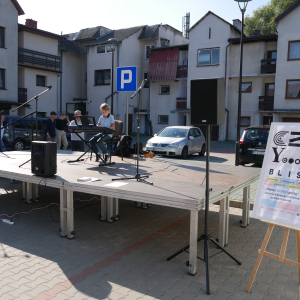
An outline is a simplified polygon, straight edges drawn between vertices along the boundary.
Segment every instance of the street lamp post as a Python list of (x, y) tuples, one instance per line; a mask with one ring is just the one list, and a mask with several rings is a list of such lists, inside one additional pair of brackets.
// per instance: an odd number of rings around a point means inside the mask
[[(237, 126), (236, 141), (235, 166), (239, 166), (239, 160), (240, 140), (240, 131), (241, 107), (241, 103), (242, 83), (242, 74), (243, 54), (243, 45), (244, 25), (244, 16), (247, 6), (248, 2), (252, 0), (233, 0), (237, 2), (242, 13), (242, 18), (241, 39), (241, 43), (240, 63), (239, 84), (238, 108)], [(243, 7), (241, 7), (240, 3), (243, 3)]]
[(111, 51), (112, 55), (112, 62), (111, 79), (111, 113), (113, 116), (113, 108), (114, 104), (113, 99), (114, 81), (114, 54), (116, 45), (119, 44), (120, 41), (114, 38), (112, 38), (107, 41), (109, 46), (110, 46)]

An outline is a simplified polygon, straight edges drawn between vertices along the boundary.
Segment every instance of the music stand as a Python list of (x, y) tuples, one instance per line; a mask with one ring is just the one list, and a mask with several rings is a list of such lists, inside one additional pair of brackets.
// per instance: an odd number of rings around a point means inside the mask
[(81, 125), (79, 124), (77, 124), (77, 121), (75, 117), (75, 122), (77, 126), (96, 126), (95, 116), (94, 118), (94, 116), (82, 115), (80, 116), (79, 116), (81, 121)]
[(118, 180), (122, 180), (135, 179), (139, 182), (143, 182), (148, 184), (153, 185), (153, 183), (145, 180), (144, 178), (149, 178), (149, 176), (147, 175), (141, 175), (139, 172), (139, 155), (140, 157), (139, 150), (139, 143), (140, 123), (140, 92), (148, 81), (146, 80), (148, 79), (144, 79), (141, 84), (139, 88), (137, 90), (131, 97), (131, 99), (134, 98), (138, 93), (138, 108), (137, 127), (137, 162), (136, 173), (134, 177), (116, 178), (111, 180), (113, 181)]

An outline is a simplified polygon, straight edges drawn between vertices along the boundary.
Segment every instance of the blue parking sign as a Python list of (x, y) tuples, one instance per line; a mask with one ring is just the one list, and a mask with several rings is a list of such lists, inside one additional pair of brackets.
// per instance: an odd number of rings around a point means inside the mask
[(137, 67), (121, 67), (117, 68), (117, 91), (120, 92), (124, 91), (128, 92), (131, 91), (136, 91), (137, 87), (136, 81), (137, 79)]

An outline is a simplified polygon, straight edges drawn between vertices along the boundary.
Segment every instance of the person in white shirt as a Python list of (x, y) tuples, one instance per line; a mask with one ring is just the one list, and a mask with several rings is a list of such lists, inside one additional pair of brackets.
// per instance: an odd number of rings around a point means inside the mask
[[(112, 134), (108, 135), (103, 139), (99, 142), (99, 141), (103, 136), (102, 132), (93, 136), (94, 137), (90, 139), (90, 142), (93, 147), (93, 151), (98, 154), (99, 157), (101, 154), (105, 155), (105, 160), (107, 160), (108, 152), (108, 151), (104, 143), (105, 141), (109, 139), (113, 136)], [(97, 126), (101, 126), (113, 129), (115, 129), (115, 123), (114, 118), (110, 113), (110, 108), (108, 104), (104, 103), (100, 105), (100, 110), (102, 114), (99, 119), (98, 122)], [(100, 152), (98, 152), (97, 143), (100, 149)]]
[[(75, 134), (76, 133), (71, 133), (71, 150), (73, 151), (77, 151), (84, 152), (84, 143), (77, 135), (77, 134), (81, 136), (83, 140), (85, 137), (85, 133), (83, 132)], [(76, 126), (76, 123), (77, 122), (78, 125), (82, 125), (80, 117), (82, 115), (80, 110), (76, 110), (74, 113), (74, 114), (76, 118), (76, 122), (74, 120), (71, 121), (69, 126)]]

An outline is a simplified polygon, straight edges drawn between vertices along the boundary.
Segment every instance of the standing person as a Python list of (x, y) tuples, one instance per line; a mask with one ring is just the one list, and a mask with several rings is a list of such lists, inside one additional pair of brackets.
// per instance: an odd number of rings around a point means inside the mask
[(0, 126), (1, 130), (1, 136), (0, 138), (1, 144), (0, 148), (1, 146), (1, 152), (5, 152), (6, 150), (6, 148), (3, 141), (3, 137), (5, 128), (4, 129), (5, 124), (4, 117), (5, 116), (1, 115), (1, 122)]
[(50, 119), (47, 120), (46, 123), (47, 141), (56, 142), (56, 114), (57, 116), (56, 112), (52, 111), (50, 114)]
[[(94, 147), (92, 148), (96, 154), (97, 152), (99, 157), (101, 154), (105, 155), (105, 159), (107, 162), (109, 154), (104, 142), (109, 139), (113, 136), (112, 134), (108, 135), (98, 144), (99, 139), (101, 139), (103, 135), (104, 134), (100, 133), (94, 136), (90, 139), (90, 143)], [(108, 104), (104, 103), (100, 105), (100, 110), (102, 114), (99, 119), (98, 122), (97, 126), (101, 126), (113, 129), (115, 129), (115, 123), (114, 118), (110, 113), (110, 108)], [(101, 152), (98, 152), (97, 145), (97, 143), (99, 147)]]
[[(85, 133), (83, 132), (75, 134), (76, 133), (72, 133), (71, 136), (71, 150), (73, 151), (77, 151), (84, 152), (84, 143), (77, 135), (77, 134), (81, 136), (83, 140), (85, 137)], [(76, 126), (76, 123), (79, 125), (83, 124), (81, 122), (80, 116), (82, 115), (80, 110), (76, 110), (74, 113), (75, 118), (76, 116), (76, 122), (75, 121), (75, 120), (72, 120), (69, 126)]]
[(63, 150), (66, 150), (68, 146), (68, 143), (65, 130), (66, 128), (70, 123), (68, 116), (62, 113), (59, 119), (56, 119), (56, 131), (57, 145), (57, 149), (60, 150), (61, 148), (61, 141), (63, 145)]

